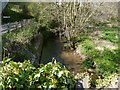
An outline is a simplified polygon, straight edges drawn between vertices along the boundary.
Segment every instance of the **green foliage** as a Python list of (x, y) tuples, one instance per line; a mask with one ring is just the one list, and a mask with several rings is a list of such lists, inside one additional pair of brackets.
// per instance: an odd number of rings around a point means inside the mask
[[(26, 54), (25, 50), (24, 51), (24, 47), (26, 49), (30, 49), (28, 50), (34, 53), (35, 51), (36, 53), (36, 49), (33, 47), (33, 43), (31, 46), (32, 38), (33, 40), (34, 36), (38, 34), (37, 32), (37, 30), (38, 32), (37, 27), (38, 29), (37, 24), (33, 23), (35, 24), (31, 23), (30, 26), (23, 27), (16, 30), (14, 30), (8, 33), (3, 34), (2, 37), (3, 40), (2, 41), (3, 47), (3, 54), (4, 52), (3, 56), (4, 54), (3, 58), (4, 57), (8, 56), (16, 61), (23, 61), (25, 59), (30, 59), (30, 55)], [(5, 48), (7, 51), (4, 50)]]
[[(5, 23), (9, 23), (23, 20), (24, 19), (30, 19), (34, 17), (30, 15), (29, 15), (26, 13), (24, 13), (20, 12), (19, 8), (14, 7), (16, 6), (12, 3), (14, 2), (8, 2), (8, 4), (3, 11), (3, 16), (10, 16), (10, 18), (2, 18), (2, 23), (4, 24)], [(19, 4), (21, 3), (15, 4), (18, 6), (19, 7)], [(23, 6), (22, 3), (20, 6)], [(23, 10), (25, 10), (24, 8)], [(24, 3), (23, 2), (23, 4), (24, 4)], [(14, 11), (14, 9), (15, 9), (15, 10)], [(16, 10), (17, 10), (17, 11), (16, 12)]]
[(119, 61), (118, 57), (119, 59), (118, 55), (119, 57), (118, 50), (110, 51), (109, 49), (105, 49), (102, 54), (103, 55), (101, 55), (96, 59), (95, 60), (98, 65), (99, 71), (99, 73), (103, 75), (104, 76), (108, 76), (109, 74), (118, 72), (119, 65), (120, 65)]
[(95, 46), (92, 41), (86, 39), (86, 40), (83, 41), (80, 45), (81, 52), (88, 57), (82, 64), (83, 67), (89, 69), (87, 68), (91, 68), (94, 64), (93, 63), (97, 64), (96, 65), (97, 71), (100, 75), (104, 76), (108, 76), (112, 73), (114, 73), (118, 72), (119, 64), (120, 66), (119, 59), (118, 49), (114, 50), (110, 50), (106, 48), (104, 48), (104, 51), (100, 51), (96, 49), (95, 50)]
[(32, 4), (28, 6), (28, 9), (30, 12), (35, 18), (38, 23), (43, 27), (45, 26), (49, 29), (50, 28), (54, 28), (54, 25), (57, 25), (56, 20), (54, 23), (55, 17), (56, 12), (55, 14), (56, 10), (56, 8), (54, 3), (46, 3), (42, 2), (40, 3), (32, 3)]
[(38, 85), (39, 88), (43, 88), (41, 87), (46, 88), (60, 88), (58, 89), (64, 88), (68, 88), (70, 89), (74, 87), (75, 83), (75, 81), (73, 75), (70, 75), (70, 73), (66, 68), (62, 66), (62, 64), (58, 62), (59, 63), (53, 62), (53, 63), (51, 62), (45, 65), (41, 65), (41, 68), (37, 69), (39, 70), (35, 73), (36, 75), (35, 74), (34, 78), (36, 82), (38, 79), (36, 78), (40, 78), (39, 81), (37, 81), (41, 83), (42, 84)]
[(86, 40), (87, 39), (88, 39), (87, 33), (85, 36), (85, 32), (83, 35), (82, 33), (77, 37), (76, 38), (77, 43), (78, 42), (82, 42)]
[(31, 61), (25, 61), (22, 63), (18, 62), (18, 63), (15, 62), (10, 59), (6, 59), (2, 62), (3, 66), (4, 67), (0, 67), (0, 86), (1, 90), (3, 87), (3, 89), (8, 88), (17, 88), (15, 89), (22, 88), (26, 89), (31, 88), (37, 88), (46, 89), (48, 90), (53, 88), (64, 89), (73, 89), (75, 85), (75, 80), (73, 74), (70, 73), (65, 66), (64, 66), (60, 63), (55, 61), (53, 62), (49, 62), (49, 63), (45, 65), (41, 64), (40, 65), (38, 68), (36, 68), (29, 62)]
[(88, 69), (89, 68), (93, 67), (94, 60), (93, 62), (92, 58), (87, 58), (82, 64), (83, 67)]
[(86, 50), (92, 49), (94, 46), (93, 42), (91, 40), (87, 39), (83, 42), (82, 46), (85, 48), (86, 48)]
[(68, 50), (66, 49), (70, 49), (70, 44), (68, 43), (64, 43), (64, 47), (63, 45), (64, 49)]
[(88, 53), (92, 51), (93, 53), (92, 49), (93, 51), (95, 46), (92, 41), (88, 39), (87, 39), (85, 40), (80, 44), (81, 52), (86, 55), (88, 55)]
[[(13, 41), (15, 41), (23, 43), (23, 44), (26, 43), (30, 42), (31, 39), (35, 32), (36, 34), (37, 30), (36, 31), (37, 26), (35, 25), (30, 24), (32, 25), (30, 26), (24, 27), (13, 31), (9, 33), (5, 33), (3, 36), (3, 39), (5, 38), (6, 39)], [(4, 41), (5, 40), (3, 40), (3, 41)]]
[(1, 79), (0, 84), (1, 82), (0, 87), (3, 88), (27, 88), (31, 87), (31, 83), (30, 85), (31, 81), (30, 81), (31, 79), (30, 75), (31, 77), (31, 75), (35, 69), (35, 67), (33, 67), (31, 63), (29, 62), (31, 61), (25, 61), (22, 63), (18, 62), (17, 64), (16, 62), (9, 60), (11, 59), (5, 59), (5, 63), (3, 60), (3, 64), (4, 66), (0, 69), (2, 69), (1, 74)]
[(102, 32), (102, 35), (98, 36), (98, 38), (102, 39), (107, 40), (114, 43), (118, 43), (118, 36), (117, 35), (119, 28), (118, 26), (114, 26), (110, 27), (106, 26), (101, 26), (99, 27)]
[(88, 50), (86, 54), (88, 57), (82, 64), (85, 68), (91, 68), (93, 65), (93, 63), (96, 63), (97, 71), (100, 75), (104, 76), (108, 76), (112, 73), (114, 73), (118, 72), (119, 64), (120, 66), (119, 59), (118, 55), (119, 57), (118, 50), (111, 51), (111, 50), (105, 48), (103, 52), (101, 54), (100, 51), (96, 50), (97, 49)]
[(86, 60), (84, 61), (83, 61), (82, 65), (83, 67), (89, 69), (87, 68), (92, 68), (93, 67), (95, 62), (94, 59), (98, 58), (100, 55), (100, 51), (99, 51), (93, 47), (95, 47), (95, 46), (91, 40), (89, 39), (87, 39), (83, 41), (80, 46), (81, 50), (82, 53), (87, 56)]
[(116, 37), (117, 35), (117, 30), (115, 31), (111, 31), (107, 30), (102, 32), (104, 33), (100, 36), (99, 37), (99, 38), (110, 41), (114, 43), (118, 43), (118, 38)]
[(82, 66), (87, 69), (92, 68), (96, 67), (95, 68), (95, 73), (93, 73), (97, 75), (97, 76), (96, 80), (94, 77), (94, 80), (90, 80), (90, 84), (91, 86), (93, 85), (91, 84), (96, 85), (97, 88), (103, 87), (108, 88), (110, 86), (111, 82), (112, 82), (116, 83), (115, 82), (114, 74), (118, 74), (119, 72), (119, 64), (120, 66), (119, 60), (119, 56), (118, 52), (119, 54), (118, 50), (114, 50), (112, 51), (106, 48), (105, 47), (103, 52), (97, 51), (95, 50), (97, 49), (94, 49), (88, 50), (86, 54), (88, 57), (84, 62), (83, 60)]

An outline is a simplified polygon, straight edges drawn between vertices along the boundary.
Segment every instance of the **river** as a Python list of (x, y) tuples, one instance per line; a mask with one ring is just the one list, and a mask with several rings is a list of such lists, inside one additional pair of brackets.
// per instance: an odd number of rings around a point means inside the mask
[(63, 51), (62, 47), (63, 47), (62, 41), (61, 43), (60, 40), (58, 38), (54, 37), (52, 38), (51, 38), (46, 41), (45, 42), (43, 48), (41, 60), (40, 64), (41, 63), (46, 64), (47, 63), (53, 60), (52, 59), (54, 56), (56, 60), (57, 61), (63, 63), (70, 71), (74, 71), (76, 73), (83, 71), (83, 70), (80, 65), (82, 61), (81, 57), (73, 53), (73, 51), (67, 50), (68, 51)]

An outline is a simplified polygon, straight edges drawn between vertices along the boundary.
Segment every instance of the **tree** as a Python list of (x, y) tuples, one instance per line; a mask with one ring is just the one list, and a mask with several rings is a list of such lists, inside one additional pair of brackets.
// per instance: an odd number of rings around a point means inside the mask
[(85, 29), (87, 25), (90, 25), (90, 23), (89, 23), (95, 13), (100, 6), (100, 4), (94, 8), (95, 4), (96, 3), (88, 2), (79, 2), (73, 1), (75, 2), (68, 2), (66, 3), (62, 2), (60, 6), (59, 4), (57, 5), (56, 3), (58, 11), (56, 13), (57, 16), (56, 17), (58, 18), (58, 22), (60, 22), (60, 27), (56, 30), (58, 30), (60, 34), (59, 34), (61, 38), (61, 35), (63, 35), (66, 39), (72, 49), (75, 49), (76, 44), (77, 40), (76, 42), (76, 38), (81, 32), (85, 32), (83, 33), (87, 32), (85, 30), (87, 29)]
[[(100, 11), (103, 4), (104, 3), (87, 2), (78, 2), (75, 0), (73, 1), (75, 2), (70, 2), (52, 3), (32, 3), (30, 7), (29, 6), (30, 12), (30, 13), (34, 15), (36, 18), (36, 19), (40, 25), (45, 26), (50, 30), (55, 33), (59, 33), (59, 38), (64, 37), (71, 48), (74, 49), (76, 48), (76, 44), (77, 40), (75, 39), (80, 35), (78, 34), (84, 33), (88, 33), (87, 29), (85, 28), (96, 23), (97, 21), (98, 23), (98, 15), (101, 15), (102, 12)], [(56, 25), (53, 25), (54, 24)]]
[(56, 9), (54, 5), (54, 3), (48, 3), (41, 2), (37, 3), (31, 3), (28, 7), (29, 10), (32, 16), (33, 15), (35, 17), (37, 22), (41, 25), (46, 26), (44, 25), (48, 26), (49, 23), (54, 19), (54, 15), (53, 14)]

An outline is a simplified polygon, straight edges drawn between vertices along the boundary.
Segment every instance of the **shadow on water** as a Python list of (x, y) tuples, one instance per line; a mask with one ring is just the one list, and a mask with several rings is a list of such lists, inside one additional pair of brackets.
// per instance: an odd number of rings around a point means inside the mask
[(50, 38), (46, 41), (45, 42), (43, 48), (41, 60), (41, 63), (45, 64), (53, 60), (52, 59), (54, 56), (56, 59), (56, 61), (60, 62), (64, 64), (65, 64), (64, 59), (63, 61), (60, 55), (62, 50), (62, 45), (58, 38), (54, 37), (53, 37), (51, 38)]
[(62, 47), (63, 49), (63, 43), (61, 42), (60, 41), (57, 37), (54, 37), (50, 38), (46, 41), (45, 42), (43, 48), (41, 59), (41, 62), (40, 63), (46, 64), (47, 63), (53, 60), (52, 59), (54, 56), (56, 59), (56, 61), (60, 62), (66, 66), (70, 71), (74, 71), (75, 73), (83, 71), (83, 70), (80, 66), (80, 65), (82, 61), (81, 57), (77, 55), (74, 54), (73, 51), (67, 50), (68, 51), (63, 51)]

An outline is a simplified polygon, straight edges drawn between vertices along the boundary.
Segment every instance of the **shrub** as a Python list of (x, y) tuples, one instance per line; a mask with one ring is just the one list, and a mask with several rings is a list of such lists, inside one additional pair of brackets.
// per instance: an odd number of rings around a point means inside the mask
[(39, 88), (60, 88), (58, 89), (65, 88), (72, 89), (74, 87), (75, 83), (75, 81), (73, 75), (71, 75), (69, 71), (64, 67), (63, 67), (61, 63), (57, 62), (59, 63), (53, 62), (54, 63), (50, 62), (48, 64), (39, 66), (42, 68), (38, 68), (37, 72), (35, 73), (36, 75), (34, 76), (34, 80), (37, 81), (38, 79), (39, 78), (40, 78), (39, 81), (41, 84), (38, 85)]
[(30, 62), (31, 61), (25, 61), (22, 63), (19, 62), (17, 63), (13, 61), (10, 60), (12, 59), (5, 59), (5, 62), (2, 62), (3, 66), (1, 69), (1, 73), (0, 78), (1, 76), (0, 84), (0, 88), (4, 88), (2, 89), (9, 88), (26, 88), (31, 87), (31, 84), (30, 83), (32, 82), (30, 76), (31, 78), (31, 75), (35, 69)]
[(64, 67), (61, 63), (57, 62), (53, 61), (55, 62), (49, 62), (49, 63), (44, 65), (42, 64), (37, 68), (36, 68), (31, 64), (29, 60), (28, 61), (24, 61), (23, 63), (18, 62), (18, 63), (15, 62), (10, 59), (5, 59), (3, 63), (2, 61), (3, 66), (4, 67), (0, 68), (0, 89), (11, 88), (17, 88), (15, 89), (22, 88), (26, 89), (31, 88), (35, 88), (48, 89), (57, 88), (62, 89), (60, 88), (65, 89), (73, 89), (75, 85), (75, 80), (73, 74), (70, 73), (65, 66)]

